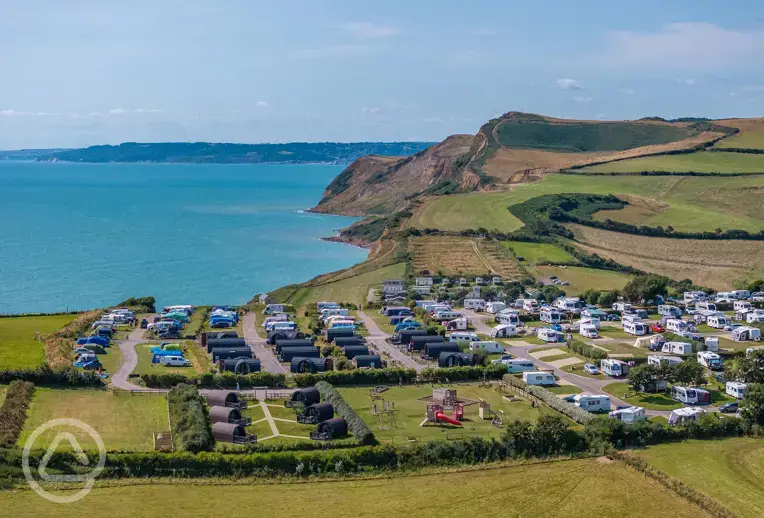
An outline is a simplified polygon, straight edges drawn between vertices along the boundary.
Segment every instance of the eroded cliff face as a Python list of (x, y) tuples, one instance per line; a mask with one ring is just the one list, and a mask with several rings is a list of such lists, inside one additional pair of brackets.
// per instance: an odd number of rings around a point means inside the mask
[(473, 145), (477, 137), (470, 135), (453, 135), (444, 141), (414, 155), (401, 158), (394, 157), (370, 156), (361, 157), (346, 168), (327, 188), (322, 199), (314, 211), (358, 216), (391, 213), (406, 208), (412, 197), (425, 194), (436, 194), (475, 189), (479, 183), (480, 177), (466, 167), (474, 155)]

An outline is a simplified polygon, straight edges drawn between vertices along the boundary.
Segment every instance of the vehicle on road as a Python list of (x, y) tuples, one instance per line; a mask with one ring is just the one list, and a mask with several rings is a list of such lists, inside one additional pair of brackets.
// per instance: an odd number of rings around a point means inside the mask
[(585, 372), (592, 375), (596, 375), (600, 372), (596, 365), (592, 364), (584, 364), (583, 368)]
[(729, 402), (724, 404), (719, 407), (719, 412), (724, 413), (737, 413), (739, 409), (739, 403), (737, 402)]

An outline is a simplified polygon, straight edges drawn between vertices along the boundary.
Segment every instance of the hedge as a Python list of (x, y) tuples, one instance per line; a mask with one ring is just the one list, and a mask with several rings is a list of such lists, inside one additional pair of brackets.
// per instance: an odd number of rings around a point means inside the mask
[(414, 369), (396, 368), (386, 368), (384, 369), (358, 369), (347, 371), (331, 371), (314, 374), (298, 374), (294, 376), (296, 383), (298, 387), (304, 387), (313, 386), (320, 381), (324, 381), (336, 386), (343, 385), (381, 384), (385, 383), (390, 384), (406, 383), (414, 381), (418, 375)]
[(526, 384), (523, 380), (512, 375), (507, 374), (503, 378), (509, 385), (529, 394), (543, 401), (552, 408), (565, 415), (580, 424), (587, 424), (596, 419), (596, 416), (572, 404), (565, 401), (553, 393), (539, 386), (531, 385)]
[(347, 423), (348, 429), (358, 442), (360, 444), (370, 444), (375, 441), (373, 433), (366, 423), (359, 417), (353, 408), (349, 406), (334, 387), (325, 381), (320, 381), (314, 385), (324, 401), (333, 405), (335, 414), (345, 419)]
[(211, 433), (209, 421), (204, 400), (195, 387), (188, 385), (182, 384), (170, 390), (168, 394), (168, 407), (173, 430), (173, 439), (177, 449), (196, 452), (209, 450), (213, 447), (214, 443)]
[(102, 387), (103, 383), (101, 379), (95, 371), (80, 371), (71, 366), (56, 368), (52, 368), (46, 364), (30, 369), (16, 369), (0, 371), (0, 384), (7, 384), (14, 380), (21, 380), (31, 382), (37, 385), (63, 385), (79, 387)]
[(7, 446), (13, 446), (20, 436), (26, 417), (26, 411), (31, 402), (32, 397), (34, 390), (34, 386), (31, 382), (15, 380), (8, 386), (5, 399), (0, 409), (0, 445)]
[(476, 380), (485, 378), (492, 379), (500, 379), (507, 373), (507, 369), (506, 365), (500, 364), (491, 364), (487, 367), (479, 366), (454, 367), (442, 368), (435, 368), (431, 367), (425, 368), (419, 373), (421, 379), (425, 381), (436, 381), (445, 378), (451, 381)]
[(179, 384), (186, 384), (209, 388), (217, 387), (226, 388), (235, 388), (237, 384), (241, 387), (263, 386), (270, 387), (281, 387), (285, 385), (286, 378), (284, 374), (276, 374), (265, 372), (238, 375), (228, 372), (215, 374), (207, 373), (192, 376), (176, 373), (155, 373), (142, 374), (141, 378), (148, 387), (170, 388)]
[(573, 352), (592, 359), (597, 360), (607, 358), (608, 354), (607, 352), (580, 341), (572, 340), (567, 344), (567, 348)]

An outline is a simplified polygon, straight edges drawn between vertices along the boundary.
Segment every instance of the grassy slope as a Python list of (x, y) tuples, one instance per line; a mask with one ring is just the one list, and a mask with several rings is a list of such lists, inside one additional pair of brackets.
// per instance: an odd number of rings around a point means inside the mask
[(753, 131), (749, 132), (741, 133), (732, 137), (721, 140), (715, 147), (723, 149), (728, 148), (755, 149), (764, 149), (764, 131)]
[(518, 257), (523, 257), (525, 261), (531, 264), (536, 264), (544, 262), (564, 263), (567, 262), (576, 262), (576, 259), (568, 253), (560, 248), (551, 244), (543, 243), (537, 243), (515, 242), (508, 241), (500, 243), (505, 247), (512, 250)]
[[(152, 432), (168, 430), (168, 422), (166, 397), (157, 395), (133, 396), (114, 396), (110, 391), (78, 390), (61, 390), (38, 388), (35, 393), (19, 443), (23, 444), (34, 429), (51, 419), (64, 417), (78, 419), (92, 426), (101, 436), (108, 451), (122, 450), (149, 451), (153, 449)], [(84, 449), (95, 449), (95, 442), (79, 429), (66, 430), (74, 434)], [(57, 430), (48, 430), (35, 442), (35, 447), (43, 447), (54, 438)]]
[(0, 318), (0, 370), (4, 369), (34, 367), (41, 364), (44, 360), (44, 348), (43, 344), (35, 340), (35, 331), (45, 334), (52, 332), (61, 328), (73, 321), (76, 315), (57, 315), (55, 316), (41, 316)]
[(577, 295), (589, 289), (598, 289), (604, 291), (608, 290), (621, 289), (631, 280), (632, 276), (617, 272), (580, 267), (568, 267), (564, 269), (553, 266), (539, 266), (534, 268), (537, 277), (546, 278), (555, 275), (564, 281), (569, 282), (569, 285), (559, 287), (569, 295)]
[(507, 211), (507, 205), (519, 203), (543, 194), (586, 192), (596, 194), (632, 194), (657, 200), (669, 206), (640, 222), (645, 225), (672, 225), (676, 230), (693, 231), (719, 228), (726, 229), (733, 228), (757, 231), (764, 228), (759, 212), (764, 192), (761, 187), (762, 181), (759, 177), (744, 178), (694, 177), (654, 177), (626, 176), (622, 177), (549, 174), (538, 182), (517, 185), (510, 191), (445, 196), (428, 200), (411, 219), (410, 226), (421, 228), (437, 228), (447, 230), (475, 229), (481, 227), (507, 232), (521, 228), (521, 222)]
[(637, 158), (587, 167), (580, 170), (582, 172), (630, 172), (653, 171), (689, 172), (712, 172), (737, 173), (764, 172), (764, 155), (738, 153), (702, 152), (687, 154), (665, 155)]
[(650, 464), (715, 499), (740, 516), (753, 518), (764, 516), (764, 441), (753, 439), (732, 438), (723, 440), (703, 441), (694, 440), (651, 447), (640, 454), (647, 459)]
[[(85, 499), (67, 506), (67, 512), (82, 514), (97, 508), (100, 514), (125, 516), (222, 515), (239, 512), (243, 509), (257, 509), (259, 516), (301, 517), (314, 514), (330, 514), (335, 517), (388, 517), (409, 514), (419, 517), (452, 516), (555, 516), (576, 517), (605, 516), (636, 517), (664, 515), (668, 508), (676, 518), (704, 516), (702, 512), (651, 481), (617, 463), (600, 463), (593, 458), (473, 471), (429, 474), (421, 476), (327, 482), (225, 486), (188, 483), (184, 485), (154, 484), (95, 489)], [(0, 493), (0, 500), (9, 516), (29, 517), (60, 516), (61, 506), (43, 500), (30, 490)]]

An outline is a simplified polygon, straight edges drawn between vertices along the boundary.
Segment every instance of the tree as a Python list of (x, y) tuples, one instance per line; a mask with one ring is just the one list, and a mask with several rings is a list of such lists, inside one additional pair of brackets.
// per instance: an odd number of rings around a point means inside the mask
[(601, 297), (601, 291), (593, 289), (589, 289), (582, 293), (580, 297), (585, 300), (587, 304), (595, 305), (599, 303), (600, 295)]
[(764, 350), (754, 350), (750, 356), (736, 359), (725, 364), (725, 379), (739, 381), (747, 383), (764, 383)]
[(658, 295), (663, 296), (667, 295), (669, 279), (666, 277), (653, 274), (648, 274), (635, 277), (624, 287), (623, 292), (624, 297), (632, 302), (648, 301), (655, 299)]
[(544, 298), (547, 302), (551, 302), (557, 299), (557, 298), (565, 296), (565, 292), (561, 290), (561, 289), (554, 285), (547, 285), (542, 289), (542, 293)]
[(627, 376), (627, 383), (636, 391), (641, 391), (643, 387), (655, 382), (659, 379), (658, 370), (654, 365), (646, 364), (642, 364), (631, 368)]
[(674, 383), (685, 385), (698, 385), (706, 383), (705, 370), (698, 362), (693, 359), (688, 359), (683, 362), (675, 364), (670, 368), (673, 372), (672, 381)]
[(599, 300), (599, 305), (607, 308), (611, 307), (613, 303), (617, 302), (618, 298), (620, 294), (618, 290), (612, 290), (614, 291), (609, 291), (601, 293)]
[(746, 386), (745, 397), (740, 404), (740, 413), (743, 420), (750, 425), (755, 425), (764, 426), (764, 384), (756, 383), (751, 383)]
[(568, 426), (564, 418), (560, 415), (542, 415), (538, 420), (533, 431), (533, 437), (537, 454), (549, 455), (561, 453), (567, 450), (567, 446)]

